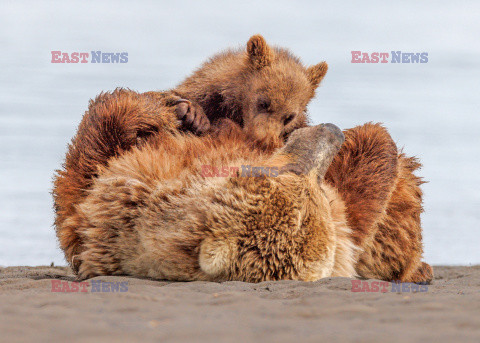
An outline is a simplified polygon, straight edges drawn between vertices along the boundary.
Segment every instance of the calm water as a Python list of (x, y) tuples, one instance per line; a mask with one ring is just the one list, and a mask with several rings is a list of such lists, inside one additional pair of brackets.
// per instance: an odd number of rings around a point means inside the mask
[[(74, 8), (63, 2), (28, 2), (2, 3), (0, 14), (0, 44), (2, 48), (0, 84), (0, 265), (66, 264), (54, 236), (52, 202), (50, 194), (52, 175), (63, 159), (67, 143), (73, 135), (90, 98), (102, 91), (120, 86), (142, 91), (172, 88), (213, 52), (226, 47), (244, 45), (251, 34), (261, 33), (272, 43), (288, 47), (310, 65), (326, 59), (331, 69), (309, 110), (314, 123), (332, 122), (345, 129), (369, 121), (385, 123), (398, 144), (410, 155), (417, 155), (425, 165), (420, 173), (429, 183), (425, 185), (425, 211), (423, 219), (426, 260), (433, 264), (480, 264), (480, 197), (478, 175), (480, 169), (479, 116), (480, 45), (477, 40), (480, 33), (480, 3), (475, 1), (434, 2), (405, 1), (387, 4), (382, 1), (373, 2), (370, 7), (335, 1), (331, 3), (272, 1), (261, 3), (247, 1), (225, 7), (225, 2), (142, 2), (133, 6), (123, 1), (93, 2)], [(127, 64), (50, 64), (50, 50), (81, 51), (128, 52), (129, 60)], [(429, 62), (425, 64), (351, 64), (350, 50), (379, 51), (429, 52)]]

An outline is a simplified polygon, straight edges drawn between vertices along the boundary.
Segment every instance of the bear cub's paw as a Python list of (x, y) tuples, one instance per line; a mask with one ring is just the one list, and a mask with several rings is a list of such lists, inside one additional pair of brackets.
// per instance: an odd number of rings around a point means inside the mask
[(178, 118), (182, 124), (180, 129), (184, 131), (189, 131), (195, 133), (196, 135), (200, 135), (208, 131), (211, 128), (210, 121), (200, 106), (186, 99), (176, 97), (177, 99), (173, 100), (172, 103), (175, 107), (175, 112)]

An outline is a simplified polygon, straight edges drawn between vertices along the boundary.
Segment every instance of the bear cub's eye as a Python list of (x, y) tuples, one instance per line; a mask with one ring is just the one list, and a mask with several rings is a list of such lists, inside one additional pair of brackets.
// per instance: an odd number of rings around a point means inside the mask
[(257, 108), (258, 112), (270, 112), (271, 101), (267, 98), (260, 98), (257, 103)]

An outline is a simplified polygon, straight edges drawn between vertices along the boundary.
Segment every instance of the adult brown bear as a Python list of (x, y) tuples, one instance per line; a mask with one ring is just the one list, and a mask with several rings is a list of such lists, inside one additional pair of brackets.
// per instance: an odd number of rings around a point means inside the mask
[[(206, 122), (211, 136), (230, 130), (231, 124), (223, 125), (229, 117), (242, 127), (243, 145), (262, 153), (269, 153), (283, 145), (285, 139), (295, 129), (307, 125), (305, 106), (314, 94), (314, 90), (327, 71), (325, 63), (307, 69), (283, 49), (272, 50), (260, 36), (253, 36), (249, 42), (246, 52), (228, 53), (222, 58), (215, 58), (185, 82), (194, 85), (193, 102), (182, 100), (188, 93), (175, 90), (162, 93), (152, 92), (142, 94), (121, 90), (100, 95), (90, 106), (69, 149), (63, 171), (58, 172), (54, 190), (57, 234), (67, 259), (76, 271), (79, 265), (77, 259), (84, 249), (75, 214), (79, 203), (84, 200), (95, 179), (112, 158), (116, 158), (135, 146), (161, 144), (162, 132), (174, 133), (187, 126), (198, 133), (199, 123), (205, 123), (205, 117), (215, 120)], [(399, 153), (387, 131), (379, 125), (367, 125), (346, 131), (346, 141), (327, 173), (325, 180), (336, 189), (345, 202), (348, 223), (353, 229), (352, 237), (360, 249), (356, 269), (360, 276), (421, 282), (432, 280), (431, 267), (420, 262), (422, 251), (420, 217), (422, 211), (420, 181), (413, 173), (419, 166), (418, 162)], [(215, 63), (234, 59), (242, 62), (255, 77), (243, 78), (238, 82), (238, 73), (226, 74), (235, 79), (229, 82), (217, 76), (208, 79), (208, 72)], [(275, 59), (281, 56), (297, 66), (273, 68)], [(204, 83), (206, 91), (199, 98), (195, 97), (205, 79), (212, 81)], [(226, 102), (227, 94), (234, 94), (239, 98)], [(261, 74), (268, 80), (262, 89)], [(206, 101), (201, 107), (202, 99), (216, 99), (221, 101)], [(251, 81), (250, 87), (244, 88), (247, 79)], [(194, 83), (196, 74), (202, 82)], [(246, 105), (236, 106), (243, 101)], [(239, 92), (232, 91), (239, 86)], [(304, 93), (299, 97), (295, 92)], [(179, 116), (183, 123), (176, 121)]]

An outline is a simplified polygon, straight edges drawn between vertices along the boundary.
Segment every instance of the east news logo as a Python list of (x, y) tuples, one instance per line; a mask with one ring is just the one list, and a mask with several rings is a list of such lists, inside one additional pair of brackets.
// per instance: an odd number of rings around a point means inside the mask
[(202, 165), (202, 169), (201, 174), (204, 177), (277, 177), (282, 171), (280, 167), (250, 166), (252, 165), (241, 165), (241, 167), (235, 166), (223, 166), (219, 167), (210, 165)]
[(419, 292), (428, 292), (428, 284), (424, 282), (416, 283), (394, 281), (390, 282), (384, 281), (355, 280), (351, 280), (352, 287), (351, 290), (353, 292), (379, 292), (383, 293), (388, 292), (410, 292), (414, 293)]
[(359, 51), (351, 51), (352, 58), (351, 63), (401, 63), (405, 64), (412, 63), (428, 63), (428, 52), (417, 52), (417, 53), (397, 51), (391, 51), (391, 53), (385, 52), (373, 52), (371, 53)]
[(128, 52), (119, 52), (115, 53), (98, 51), (84, 52), (74, 52), (70, 53), (59, 51), (51, 51), (51, 63), (128, 63)]
[(51, 292), (71, 293), (88, 292), (92, 293), (99, 292), (115, 293), (128, 291), (128, 281), (108, 282), (100, 280), (95, 280), (79, 282), (74, 282), (58, 280), (51, 280)]

